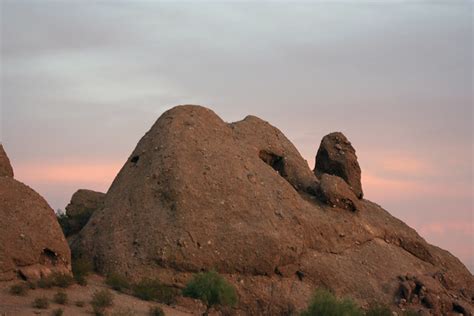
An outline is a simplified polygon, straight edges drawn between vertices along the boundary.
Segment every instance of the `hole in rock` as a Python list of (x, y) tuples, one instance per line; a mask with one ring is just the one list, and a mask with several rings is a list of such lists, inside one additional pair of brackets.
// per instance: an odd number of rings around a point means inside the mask
[(135, 164), (139, 161), (140, 157), (141, 156), (137, 155), (131, 158), (131, 162)]
[(285, 162), (284, 157), (268, 152), (264, 150), (260, 150), (259, 155), (260, 159), (270, 166), (279, 173), (279, 175), (286, 179), (287, 179), (287, 174), (285, 170)]
[(51, 265), (55, 265), (58, 259), (58, 257), (56, 253), (51, 250), (47, 248), (45, 248), (41, 254), (40, 259), (40, 263), (42, 264)]

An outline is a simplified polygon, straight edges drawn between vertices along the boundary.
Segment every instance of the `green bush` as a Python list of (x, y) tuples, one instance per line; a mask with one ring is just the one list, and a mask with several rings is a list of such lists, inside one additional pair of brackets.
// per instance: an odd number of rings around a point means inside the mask
[(331, 293), (325, 290), (317, 290), (312, 299), (309, 306), (306, 310), (301, 313), (301, 316), (318, 316), (322, 315), (327, 316), (362, 316), (363, 314), (359, 307), (352, 301), (348, 299), (339, 300)]
[(49, 306), (49, 302), (47, 298), (45, 297), (38, 297), (33, 301), (32, 305), (34, 308), (43, 309), (47, 309)]
[(76, 258), (72, 260), (72, 270), (76, 283), (83, 286), (87, 285), (87, 281), (86, 278), (89, 274), (93, 272), (93, 267), (92, 263), (88, 260), (83, 258)]
[(196, 274), (190, 282), (188, 282), (182, 295), (202, 300), (209, 306), (220, 304), (219, 305), (235, 306), (237, 302), (237, 295), (234, 287), (215, 271), (210, 271), (208, 272)]
[(54, 316), (62, 316), (64, 313), (63, 309), (59, 308), (54, 310), (53, 309), (52, 314)]
[(404, 312), (403, 315), (404, 316), (416, 316), (420, 315), (419, 313), (413, 310), (408, 310)]
[(68, 295), (63, 291), (59, 291), (54, 295), (53, 300), (55, 303), (63, 305), (67, 304), (68, 299)]
[(28, 291), (28, 287), (23, 284), (15, 284), (10, 287), (9, 292), (10, 294), (18, 296), (24, 296), (26, 295)]
[(377, 303), (372, 305), (371, 305), (365, 314), (367, 316), (392, 316), (392, 313), (388, 306)]
[(130, 284), (128, 280), (123, 276), (115, 273), (110, 273), (112, 274), (107, 275), (105, 282), (108, 285), (113, 289), (120, 292), (124, 292), (126, 290), (130, 289)]
[(149, 315), (152, 316), (165, 316), (165, 314), (162, 308), (158, 306), (154, 306), (156, 307), (150, 307), (149, 311)]
[(150, 301), (155, 301), (166, 304), (170, 305), (176, 302), (177, 291), (171, 287), (167, 286), (163, 284), (157, 280), (148, 279), (144, 279), (138, 283), (133, 285), (132, 291), (133, 295), (143, 300)]

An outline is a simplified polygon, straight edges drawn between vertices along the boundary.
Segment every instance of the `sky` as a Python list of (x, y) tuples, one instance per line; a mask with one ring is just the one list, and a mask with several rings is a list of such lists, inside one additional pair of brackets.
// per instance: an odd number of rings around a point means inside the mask
[(259, 116), (281, 129), (296, 146), (312, 168), (321, 137), (333, 131), (341, 131), (354, 143), (361, 166), (365, 197), (379, 204), (414, 228), (428, 241), (452, 252), (474, 272), (473, 92), (473, 2), (457, 0), (435, 1), (261, 1), (257, 2), (57, 1), (1, 0), (1, 95), (0, 138), (11, 159), (17, 179), (27, 184), (43, 195), (54, 209), (64, 209), (76, 189), (87, 188), (105, 192), (138, 141), (164, 111), (177, 104), (200, 104), (211, 108), (226, 121), (237, 121), (250, 114)]

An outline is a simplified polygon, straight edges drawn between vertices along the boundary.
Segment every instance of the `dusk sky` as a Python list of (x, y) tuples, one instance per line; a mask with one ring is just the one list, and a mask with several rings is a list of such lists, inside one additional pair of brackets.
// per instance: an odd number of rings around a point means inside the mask
[(106, 191), (138, 141), (164, 110), (179, 104), (200, 104), (211, 108), (227, 122), (239, 120), (250, 114), (257, 115), (281, 129), (296, 146), (312, 168), (321, 137), (333, 131), (342, 131), (354, 143), (361, 166), (365, 196), (415, 228), (427, 241), (453, 252), (474, 272), (473, 96), (473, 1), (381, 1), (233, 2), (77, 1), (1, 1), (1, 140), (13, 164), (16, 178), (42, 194), (54, 209), (63, 209), (78, 188)]

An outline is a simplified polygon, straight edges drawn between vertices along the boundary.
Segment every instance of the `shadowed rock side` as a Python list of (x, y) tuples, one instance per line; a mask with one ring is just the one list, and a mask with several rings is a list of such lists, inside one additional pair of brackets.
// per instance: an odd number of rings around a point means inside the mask
[[(54, 272), (69, 274), (71, 270), (70, 261), (70, 250), (53, 211), (44, 199), (32, 189), (10, 177), (0, 177), (0, 280), (8, 280), (18, 277), (25, 279), (38, 279)], [(4, 158), (0, 169), (4, 170)]]
[[(92, 260), (99, 271), (121, 273), (132, 279), (154, 276), (171, 285), (182, 287), (194, 272), (215, 268), (237, 287), (240, 303), (234, 313), (258, 315), (263, 314), (277, 315), (304, 308), (316, 287), (328, 287), (338, 295), (349, 295), (363, 305), (376, 301), (392, 304), (399, 301), (435, 311), (435, 303), (443, 311), (452, 311), (456, 300), (471, 309), (474, 285), (472, 276), (459, 260), (447, 252), (426, 243), (416, 232), (374, 203), (358, 199), (346, 183), (335, 176), (323, 175), (321, 184), (291, 142), (277, 129), (266, 122), (251, 116), (232, 124), (224, 123), (213, 111), (197, 106), (178, 106), (164, 113), (140, 141), (114, 181), (106, 196), (103, 209), (95, 212), (72, 246), (76, 252)], [(433, 280), (423, 293), (416, 294), (418, 301), (405, 299), (400, 289), (407, 275)], [(443, 293), (435, 296), (438, 301), (432, 304), (424, 303), (423, 299), (430, 291)]]
[(11, 167), (10, 161), (4, 149), (2, 144), (0, 144), (0, 177), (8, 177), (13, 178), (14, 175), (12, 165)]
[(74, 193), (69, 204), (66, 206), (67, 224), (66, 223), (67, 230), (66, 235), (69, 241), (69, 237), (73, 235), (78, 233), (85, 225), (88, 221), (92, 214), (97, 210), (102, 208), (104, 203), (105, 197), (104, 193), (84, 189), (80, 189)]
[(337, 176), (345, 180), (354, 193), (359, 198), (363, 198), (363, 193), (361, 183), (361, 171), (354, 148), (345, 136), (339, 132), (334, 132), (324, 137), (321, 142), (315, 161), (315, 173), (318, 177), (325, 173), (328, 174)]

